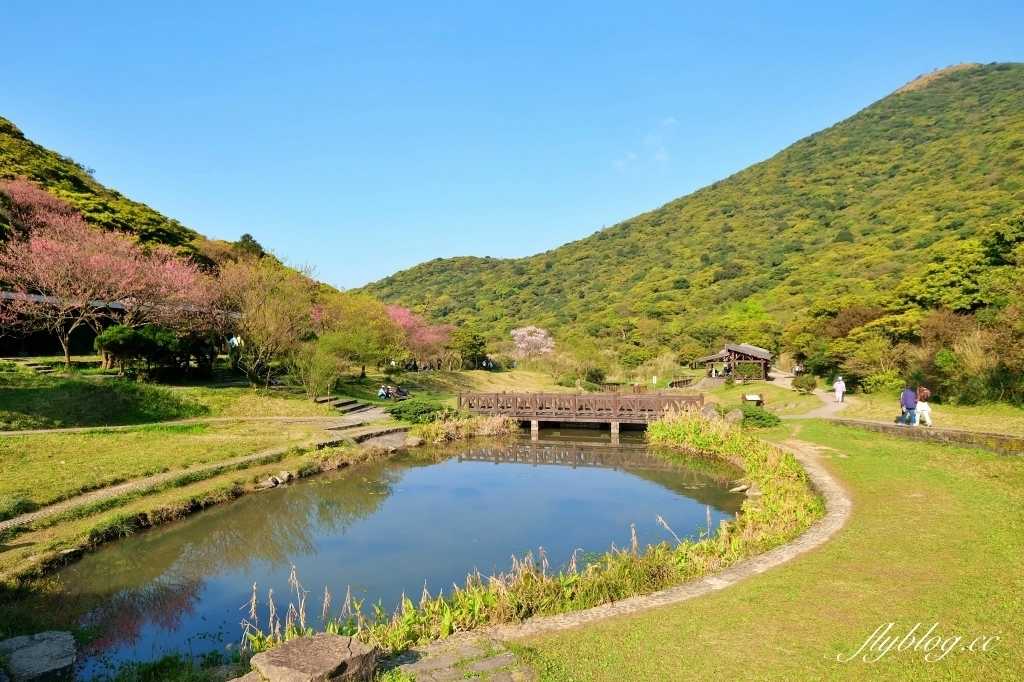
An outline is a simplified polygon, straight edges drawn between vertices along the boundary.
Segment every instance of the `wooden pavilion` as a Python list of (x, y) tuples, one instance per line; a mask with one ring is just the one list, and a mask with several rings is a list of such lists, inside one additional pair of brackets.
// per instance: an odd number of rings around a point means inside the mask
[(773, 356), (768, 350), (747, 344), (726, 344), (723, 350), (718, 353), (700, 358), (698, 362), (706, 364), (710, 377), (711, 368), (717, 363), (722, 363), (730, 367), (730, 373), (734, 375), (738, 364), (754, 364), (759, 366), (761, 370), (761, 380), (767, 380), (769, 367)]

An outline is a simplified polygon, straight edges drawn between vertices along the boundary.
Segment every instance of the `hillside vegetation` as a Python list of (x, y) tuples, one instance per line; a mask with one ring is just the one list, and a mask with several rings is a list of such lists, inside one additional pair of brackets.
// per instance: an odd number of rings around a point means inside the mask
[(69, 202), (92, 224), (109, 229), (135, 233), (144, 241), (164, 244), (174, 247), (185, 246), (200, 238), (196, 232), (144, 205), (130, 200), (114, 190), (106, 188), (93, 178), (90, 170), (72, 159), (46, 149), (26, 138), (12, 122), (0, 116), (0, 179), (27, 178), (46, 188), (53, 194)]
[[(432, 260), (364, 287), (382, 300), (407, 306), (433, 320), (475, 328), (497, 344), (515, 326), (534, 324), (549, 328), (563, 341), (594, 344), (629, 367), (670, 351), (688, 357), (728, 340), (752, 343), (803, 357), (819, 356), (818, 368), (824, 373), (841, 368), (850, 354), (837, 354), (798, 333), (811, 329), (819, 340), (827, 337), (822, 330), (845, 309), (858, 306), (869, 310), (831, 336), (836, 339), (884, 316), (904, 315), (902, 331), (880, 325), (889, 349), (920, 338), (921, 311), (944, 309), (963, 315), (999, 301), (986, 294), (985, 273), (1012, 262), (991, 250), (981, 255), (975, 239), (1024, 207), (1024, 64), (965, 65), (925, 77), (841, 122), (796, 143), (770, 159), (659, 208), (549, 252), (517, 260), (468, 257)], [(928, 300), (929, 281), (920, 277), (958, 280), (942, 284), (960, 289), (940, 300)], [(878, 363), (860, 374), (907, 369)], [(948, 277), (950, 262), (971, 271)]]

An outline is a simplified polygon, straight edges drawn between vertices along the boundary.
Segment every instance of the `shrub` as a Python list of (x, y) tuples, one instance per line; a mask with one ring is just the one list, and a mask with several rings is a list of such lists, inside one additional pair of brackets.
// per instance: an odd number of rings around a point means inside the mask
[(780, 417), (768, 411), (761, 407), (748, 403), (744, 403), (739, 407), (743, 414), (743, 425), (748, 427), (765, 428), (778, 425), (781, 421)]
[(792, 387), (797, 390), (803, 393), (811, 393), (817, 388), (818, 382), (815, 376), (811, 374), (802, 374), (795, 377), (792, 382)]
[(726, 387), (730, 387), (734, 386), (736, 382), (732, 375), (727, 375), (724, 380), (724, 384)]
[(749, 363), (739, 363), (735, 369), (735, 374), (736, 378), (744, 380), (758, 380), (762, 378), (762, 371), (761, 366)]
[(885, 372), (869, 376), (863, 380), (862, 385), (865, 392), (872, 394), (883, 393), (898, 394), (904, 387), (905, 383), (900, 373), (896, 370), (890, 370)]
[(415, 424), (425, 424), (433, 422), (439, 418), (459, 415), (458, 411), (437, 401), (424, 398), (413, 398), (387, 406), (385, 410), (397, 419)]
[(575, 388), (577, 379), (575, 375), (570, 373), (566, 373), (561, 376), (556, 383), (560, 386), (571, 388)]

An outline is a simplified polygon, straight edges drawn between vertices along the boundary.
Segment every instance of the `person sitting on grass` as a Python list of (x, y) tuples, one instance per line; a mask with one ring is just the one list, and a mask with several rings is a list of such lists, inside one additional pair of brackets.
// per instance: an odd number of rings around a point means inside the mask
[(930, 396), (930, 390), (924, 387), (919, 387), (916, 396), (916, 405), (915, 409), (916, 419), (916, 425), (920, 425), (922, 419), (927, 427), (932, 427), (932, 421), (930, 417), (930, 413), (931, 409), (927, 401)]
[(388, 399), (388, 390), (386, 386), (382, 385), (378, 391), (377, 395), (379, 399)]
[(918, 401), (916, 392), (908, 383), (901, 394), (900, 400), (901, 414), (898, 424), (903, 425), (917, 425), (918, 421), (915, 409)]

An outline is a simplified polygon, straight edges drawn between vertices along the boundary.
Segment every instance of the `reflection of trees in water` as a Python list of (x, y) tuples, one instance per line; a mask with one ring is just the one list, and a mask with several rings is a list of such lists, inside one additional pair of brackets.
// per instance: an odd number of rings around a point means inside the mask
[[(738, 512), (745, 496), (732, 493), (717, 479), (702, 472), (688, 471), (682, 468), (678, 471), (647, 470), (639, 469), (626, 469), (625, 472), (658, 485), (666, 489), (710, 507), (720, 512), (730, 514)], [(743, 475), (740, 471), (736, 477)]]
[(149, 623), (164, 631), (176, 630), (183, 617), (194, 613), (196, 604), (205, 585), (200, 579), (182, 583), (156, 582), (135, 590), (121, 590), (115, 594), (106, 596), (100, 604), (90, 609), (82, 624), (86, 627), (93, 628), (101, 635), (86, 645), (86, 650), (91, 653), (101, 652), (117, 646), (131, 645), (138, 642), (143, 627)]
[(146, 531), (134, 537), (118, 541), (62, 571), (60, 577), (67, 589), (62, 598), (79, 613), (86, 613), (84, 624), (96, 627), (101, 635), (90, 648), (96, 651), (136, 642), (142, 627), (149, 622), (169, 632), (178, 628), (183, 617), (193, 613), (208, 579), (226, 571), (246, 570), (255, 562), (264, 562), (274, 569), (317, 551), (317, 535), (345, 533), (356, 522), (377, 512), (409, 468), (386, 461), (265, 493), (248, 496), (230, 504), (208, 510), (184, 521)]

